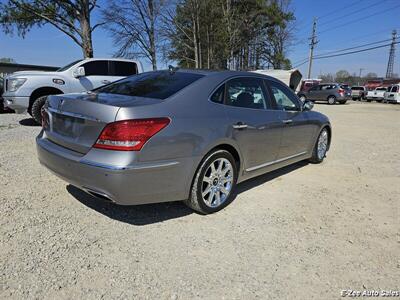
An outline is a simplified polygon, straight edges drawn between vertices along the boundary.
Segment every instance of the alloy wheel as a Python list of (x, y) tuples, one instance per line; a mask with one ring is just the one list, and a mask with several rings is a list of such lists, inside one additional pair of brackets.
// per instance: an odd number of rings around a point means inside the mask
[(326, 129), (324, 129), (321, 133), (319, 137), (318, 142), (317, 151), (318, 159), (322, 160), (325, 156), (327, 151), (328, 143), (328, 133)]
[(208, 206), (214, 208), (219, 206), (224, 203), (227, 199), (232, 189), (234, 174), (233, 168), (231, 164), (228, 159), (224, 158), (218, 158), (211, 163), (204, 174), (201, 187), (201, 193), (204, 203)]
[(335, 97), (329, 97), (328, 99), (328, 103), (331, 104), (335, 104), (336, 100)]

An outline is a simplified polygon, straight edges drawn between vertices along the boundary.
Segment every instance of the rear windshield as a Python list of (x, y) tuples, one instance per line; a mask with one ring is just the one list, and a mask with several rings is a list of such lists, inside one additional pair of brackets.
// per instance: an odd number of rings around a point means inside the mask
[(104, 93), (124, 95), (159, 99), (166, 99), (202, 77), (204, 75), (182, 72), (155, 71), (132, 76), (127, 78), (97, 89), (93, 91), (100, 93)]
[(362, 87), (353, 87), (350, 89), (355, 90), (364, 90), (364, 88)]

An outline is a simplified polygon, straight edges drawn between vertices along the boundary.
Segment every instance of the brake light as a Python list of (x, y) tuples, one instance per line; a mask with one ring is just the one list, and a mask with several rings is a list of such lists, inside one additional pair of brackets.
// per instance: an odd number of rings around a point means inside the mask
[(345, 93), (344, 89), (340, 88), (338, 91), (338, 93), (342, 95), (343, 97), (344, 91)]
[(106, 125), (93, 147), (96, 148), (111, 150), (128, 151), (140, 151), (144, 144), (153, 136), (167, 126), (170, 122), (170, 118), (152, 118), (150, 119), (145, 119), (129, 120), (117, 121)]
[(42, 126), (44, 129), (48, 128), (49, 124), (49, 119), (48, 114), (45, 109), (42, 108), (41, 110)]

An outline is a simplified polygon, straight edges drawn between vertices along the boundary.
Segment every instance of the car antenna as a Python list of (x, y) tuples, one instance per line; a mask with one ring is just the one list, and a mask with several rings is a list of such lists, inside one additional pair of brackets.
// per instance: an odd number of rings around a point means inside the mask
[(171, 65), (169, 65), (168, 68), (171, 75), (172, 75), (180, 68), (176, 67), (175, 67)]

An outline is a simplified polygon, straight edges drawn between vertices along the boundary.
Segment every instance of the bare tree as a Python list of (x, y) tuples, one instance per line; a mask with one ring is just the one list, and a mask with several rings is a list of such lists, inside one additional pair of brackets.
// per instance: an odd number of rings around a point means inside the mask
[(157, 69), (157, 64), (158, 50), (161, 43), (159, 39), (160, 21), (160, 12), (164, 7), (164, 2), (159, 0), (124, 0), (120, 1), (112, 1), (107, 9), (103, 11), (103, 20), (106, 24), (106, 29), (110, 32), (113, 37), (114, 41), (119, 48), (115, 55), (122, 56), (130, 58), (135, 57), (146, 57), (151, 63), (154, 71)]
[(40, 27), (46, 24), (50, 24), (71, 38), (82, 50), (84, 57), (93, 57), (92, 32), (104, 23), (98, 23), (93, 26), (91, 24), (91, 13), (97, 7), (97, 0), (30, 0), (8, 0), (6, 3), (0, 4), (0, 24), (6, 33), (11, 34), (16, 29), (19, 35), (23, 37), (32, 27), (36, 25)]

